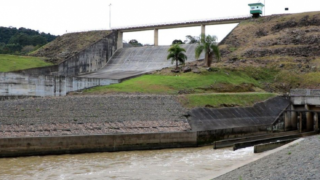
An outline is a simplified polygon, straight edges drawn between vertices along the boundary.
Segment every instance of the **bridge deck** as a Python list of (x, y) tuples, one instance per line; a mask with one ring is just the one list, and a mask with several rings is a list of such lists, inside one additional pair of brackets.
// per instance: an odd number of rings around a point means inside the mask
[(244, 15), (246, 16), (228, 17), (213, 19), (198, 20), (181, 22), (163, 23), (147, 25), (139, 25), (135, 26), (119, 27), (111, 28), (114, 30), (118, 30), (124, 32), (142, 31), (145, 30), (164, 29), (177, 28), (186, 27), (190, 27), (204, 25), (209, 25), (224, 24), (239, 23), (244, 20), (250, 19), (253, 17), (250, 15)]

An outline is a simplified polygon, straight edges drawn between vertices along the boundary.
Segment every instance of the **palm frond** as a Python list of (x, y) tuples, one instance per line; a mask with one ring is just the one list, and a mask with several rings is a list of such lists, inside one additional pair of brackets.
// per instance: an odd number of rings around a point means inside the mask
[(216, 45), (211, 45), (211, 48), (214, 54), (217, 59), (217, 61), (220, 61), (221, 57), (220, 51), (218, 46)]
[(217, 37), (213, 35), (212, 36), (210, 35), (201, 34), (200, 36), (201, 38), (199, 43), (195, 50), (195, 57), (198, 58), (199, 58), (203, 50), (206, 55), (205, 54), (205, 59), (208, 63), (208, 66), (210, 66), (212, 59), (212, 53), (215, 55), (218, 60), (219, 61), (221, 57), (220, 54), (219, 47), (218, 49)]
[(199, 45), (195, 48), (195, 58), (198, 59), (203, 51), (204, 50), (204, 46), (201, 44)]
[(183, 53), (187, 51), (183, 48), (179, 46), (181, 45), (177, 44), (173, 44), (168, 50), (167, 60), (171, 59), (172, 63), (175, 61), (178, 62), (178, 61), (184, 63), (185, 60), (187, 60), (187, 56)]

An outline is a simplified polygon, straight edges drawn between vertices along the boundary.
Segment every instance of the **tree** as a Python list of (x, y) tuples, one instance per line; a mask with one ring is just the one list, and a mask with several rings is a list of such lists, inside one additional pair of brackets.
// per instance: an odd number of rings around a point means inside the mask
[[(24, 28), (22, 27), (18, 29), (13, 27), (0, 27), (0, 53), (15, 53), (20, 54), (23, 47), (32, 45), (38, 47), (43, 45), (54, 40), (57, 36), (52, 35), (49, 33), (50, 34), (42, 33), (38, 33), (40, 32), (35, 30)], [(25, 48), (25, 50), (31, 49), (30, 48), (30, 47)]]
[(171, 59), (173, 64), (174, 61), (176, 61), (176, 69), (178, 69), (178, 62), (182, 63), (183, 65), (184, 63), (187, 59), (187, 58), (186, 54), (183, 53), (187, 51), (183, 48), (181, 48), (179, 44), (174, 44), (168, 49), (168, 53), (169, 53), (167, 57), (167, 60)]
[(172, 42), (172, 46), (174, 44), (184, 44), (180, 39), (178, 39), (180, 40), (176, 39)]
[(185, 37), (187, 38), (184, 42), (188, 44), (191, 44), (198, 43), (200, 38), (198, 36), (194, 36), (188, 35)]
[(212, 36), (203, 34), (201, 34), (200, 42), (198, 42), (198, 45), (195, 50), (195, 57), (198, 59), (202, 52), (204, 51), (205, 55), (205, 62), (208, 67), (210, 67), (213, 59), (214, 54), (217, 59), (218, 62), (221, 58), (220, 53), (218, 46), (218, 43), (216, 42), (217, 38), (216, 36)]
[(135, 47), (142, 46), (144, 46), (135, 39), (133, 39), (129, 41), (129, 45), (130, 44)]

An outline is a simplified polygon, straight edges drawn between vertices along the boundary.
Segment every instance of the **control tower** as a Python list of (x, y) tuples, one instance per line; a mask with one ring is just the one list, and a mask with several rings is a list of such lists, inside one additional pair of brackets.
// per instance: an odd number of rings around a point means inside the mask
[(254, 18), (260, 17), (260, 14), (262, 14), (262, 10), (264, 6), (264, 4), (260, 3), (251, 3), (253, 4), (248, 4), (250, 7), (250, 12)]

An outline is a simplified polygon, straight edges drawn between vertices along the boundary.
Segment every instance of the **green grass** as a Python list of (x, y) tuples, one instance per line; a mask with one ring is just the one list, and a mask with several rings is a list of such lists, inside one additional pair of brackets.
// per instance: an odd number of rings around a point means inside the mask
[(135, 78), (127, 80), (119, 84), (115, 84), (107, 86), (102, 86), (89, 89), (84, 91), (84, 93), (93, 94), (110, 93), (114, 92), (129, 93), (140, 93), (163, 94), (177, 94), (179, 90), (187, 90), (194, 89), (196, 93), (199, 91), (195, 88), (204, 88), (213, 85), (221, 83), (236, 85), (243, 84), (243, 83), (252, 84), (257, 87), (261, 86), (258, 81), (244, 73), (245, 72), (235, 71), (220, 70), (217, 72), (204, 72), (200, 74), (190, 73), (184, 73), (173, 75), (145, 75)]
[(6, 72), (20, 70), (25, 69), (38, 67), (42, 67), (52, 65), (51, 63), (48, 63), (37, 57), (21, 56), (12, 55), (0, 54), (0, 72)]
[(276, 96), (278, 94), (270, 93), (215, 93), (213, 94), (191, 94), (180, 96), (179, 95), (179, 100), (182, 105), (188, 108), (201, 107), (208, 105), (215, 107), (219, 107), (223, 104), (227, 105), (240, 106), (251, 106), (254, 104)]

